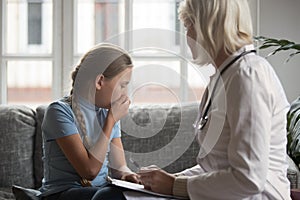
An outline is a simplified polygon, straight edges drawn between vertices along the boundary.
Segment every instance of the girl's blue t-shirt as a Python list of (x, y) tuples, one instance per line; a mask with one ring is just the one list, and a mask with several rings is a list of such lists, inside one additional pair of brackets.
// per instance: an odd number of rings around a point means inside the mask
[[(44, 146), (43, 144), (44, 155), (43, 159), (44, 163), (44, 173), (43, 184), (41, 188), (42, 196), (56, 193), (74, 187), (81, 187), (79, 175), (70, 163), (56, 142), (56, 139), (74, 134), (79, 134), (80, 127), (69, 104), (62, 100), (58, 100), (58, 101), (51, 103), (46, 110), (42, 125), (43, 137)], [(92, 104), (83, 99), (79, 99), (80, 108), (85, 120), (86, 131), (90, 138), (98, 139), (94, 137), (98, 137), (101, 132), (107, 115), (108, 110), (96, 107)], [(103, 186), (107, 183), (106, 178), (108, 174), (108, 155), (110, 148), (108, 149), (105, 160), (99, 173), (96, 178), (92, 182), (92, 186)], [(110, 140), (110, 143), (113, 138), (121, 137), (120, 125), (119, 121), (113, 128)]]

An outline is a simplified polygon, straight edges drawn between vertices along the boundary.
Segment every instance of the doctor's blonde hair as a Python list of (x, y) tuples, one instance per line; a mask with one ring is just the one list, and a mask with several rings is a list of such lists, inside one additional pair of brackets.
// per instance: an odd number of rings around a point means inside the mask
[(251, 44), (253, 36), (252, 23), (249, 6), (247, 0), (186, 0), (181, 3), (178, 11), (180, 20), (187, 24), (191, 24), (195, 29), (197, 37), (196, 42), (200, 45), (208, 52), (212, 59), (216, 58), (219, 51), (223, 48), (226, 53), (230, 55), (241, 47), (247, 44)]

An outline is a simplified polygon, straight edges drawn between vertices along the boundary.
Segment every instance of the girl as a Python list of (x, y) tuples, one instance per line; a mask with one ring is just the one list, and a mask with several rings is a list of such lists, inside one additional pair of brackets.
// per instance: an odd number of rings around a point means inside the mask
[(87, 200), (91, 199), (95, 200), (100, 199), (125, 199), (121, 190), (107, 185), (107, 176), (110, 168), (113, 177), (133, 182), (139, 182), (139, 177), (128, 168), (125, 160), (123, 146), (121, 141), (120, 126), (119, 120), (127, 114), (130, 103), (127, 93), (127, 86), (130, 80), (133, 65), (130, 57), (124, 50), (111, 44), (99, 44), (93, 48), (82, 57), (80, 62), (72, 74), (72, 88), (69, 96), (50, 104), (46, 111), (42, 126), (44, 142), (44, 175), (43, 184), (41, 190), (43, 199), (74, 199)]

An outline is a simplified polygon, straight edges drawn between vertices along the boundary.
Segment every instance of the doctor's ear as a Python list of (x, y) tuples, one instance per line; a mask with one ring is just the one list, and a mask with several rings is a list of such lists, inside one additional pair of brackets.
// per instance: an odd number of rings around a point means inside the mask
[(104, 82), (104, 78), (103, 74), (99, 74), (96, 78), (95, 83), (96, 90), (100, 90), (102, 87)]

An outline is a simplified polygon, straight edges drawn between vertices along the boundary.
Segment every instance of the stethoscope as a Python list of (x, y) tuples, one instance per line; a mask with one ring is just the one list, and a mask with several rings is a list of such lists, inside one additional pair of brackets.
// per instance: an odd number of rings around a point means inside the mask
[[(203, 116), (200, 111), (199, 114), (196, 120), (193, 125), (193, 126), (197, 132), (197, 130), (202, 130), (205, 126), (208, 120), (208, 113), (212, 103), (212, 99), (214, 95), (216, 88), (218, 84), (219, 80), (224, 72), (239, 59), (244, 56), (250, 53), (256, 53), (256, 50), (248, 50), (250, 51), (245, 51), (240, 54), (237, 56), (221, 70), (220, 74), (217, 79), (212, 91), (209, 101), (203, 113)], [(206, 104), (205, 102), (204, 106)]]

